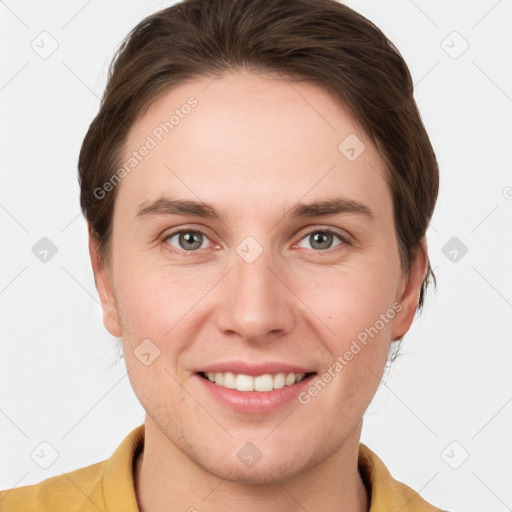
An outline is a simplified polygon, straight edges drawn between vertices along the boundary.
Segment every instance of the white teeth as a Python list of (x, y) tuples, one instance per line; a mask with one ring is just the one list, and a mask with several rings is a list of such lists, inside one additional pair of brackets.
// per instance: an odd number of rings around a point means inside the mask
[(295, 377), (296, 377), (294, 373), (289, 373), (291, 374), (286, 375), (285, 381), (285, 385), (290, 385), (295, 383)]
[(217, 385), (231, 389), (235, 389), (239, 391), (254, 391), (263, 392), (281, 388), (299, 382), (305, 377), (305, 373), (290, 373), (286, 374), (282, 372), (274, 375), (268, 374), (260, 375), (255, 377), (243, 374), (235, 374), (231, 372), (207, 372), (206, 375), (209, 380)]
[(236, 375), (236, 389), (239, 391), (253, 391), (254, 389), (254, 379), (253, 377), (241, 374)]
[(225, 387), (231, 389), (235, 389), (236, 387), (236, 376), (231, 372), (225, 372), (223, 378), (223, 387)]
[(279, 389), (285, 386), (285, 374), (283, 373), (278, 373), (278, 374), (274, 376), (274, 389)]
[(257, 391), (271, 391), (273, 388), (274, 383), (272, 377), (269, 373), (264, 375), (254, 377), (254, 389)]

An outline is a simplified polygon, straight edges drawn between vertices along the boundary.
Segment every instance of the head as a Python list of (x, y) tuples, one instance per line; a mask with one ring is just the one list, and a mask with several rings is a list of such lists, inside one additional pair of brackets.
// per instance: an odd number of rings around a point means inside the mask
[[(214, 474), (260, 482), (277, 469), (290, 475), (324, 459), (360, 427), (361, 419), (378, 386), (393, 341), (400, 341), (423, 305), (428, 282), (432, 277), (425, 237), (438, 194), (438, 169), (436, 158), (415, 103), (410, 73), (398, 50), (370, 21), (335, 0), (260, 0), (187, 0), (146, 18), (131, 31), (116, 54), (99, 111), (84, 140), (79, 159), (81, 206), (88, 222), (91, 259), (109, 333), (122, 338), (127, 367), (134, 390), (155, 426), (192, 460)], [(212, 402), (208, 415), (200, 405), (206, 398), (197, 371), (217, 361), (284, 361), (309, 368), (319, 381), (329, 371), (332, 378), (294, 404), (260, 415), (243, 415)], [(249, 440), (270, 457), (249, 471), (234, 455)], [(269, 430), (294, 409), (294, 413), (266, 438)], [(150, 355), (151, 364), (141, 363), (140, 347)]]

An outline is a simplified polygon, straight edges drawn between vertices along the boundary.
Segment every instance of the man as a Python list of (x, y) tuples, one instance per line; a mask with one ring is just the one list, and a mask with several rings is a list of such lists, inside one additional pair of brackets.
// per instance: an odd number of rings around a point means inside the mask
[(379, 30), (358, 14), (332, 0), (284, 1), (191, 0), (179, 4), (145, 19), (133, 30), (113, 66), (101, 108), (84, 141), (79, 162), (82, 206), (89, 225), (91, 261), (108, 331), (122, 340), (130, 383), (147, 413), (144, 425), (134, 430), (107, 461), (0, 495), (0, 510), (209, 511), (240, 510), (263, 511), (328, 510), (349, 512), (378, 511), (439, 511), (408, 487), (394, 480), (380, 459), (360, 441), (363, 415), (379, 385), (392, 342), (405, 336), (422, 301), (430, 270), (425, 234), (437, 197), (437, 163), (414, 103), (407, 67)]

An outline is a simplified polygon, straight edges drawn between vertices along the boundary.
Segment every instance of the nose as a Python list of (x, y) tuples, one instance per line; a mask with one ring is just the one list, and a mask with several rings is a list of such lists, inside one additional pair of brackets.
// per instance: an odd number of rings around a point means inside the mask
[(226, 277), (223, 284), (218, 306), (216, 321), (218, 329), (230, 336), (238, 335), (238, 337), (252, 343), (264, 343), (290, 332), (293, 328), (294, 316), (293, 294), (288, 287), (283, 273), (278, 271), (270, 254), (263, 251), (256, 260), (249, 263), (237, 254), (234, 254), (233, 268)]

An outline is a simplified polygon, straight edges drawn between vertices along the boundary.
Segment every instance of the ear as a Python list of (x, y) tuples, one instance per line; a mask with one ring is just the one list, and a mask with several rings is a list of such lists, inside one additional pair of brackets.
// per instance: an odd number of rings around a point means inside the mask
[(94, 275), (95, 284), (99, 294), (103, 311), (103, 322), (107, 330), (114, 336), (120, 338), (122, 334), (115, 295), (110, 281), (109, 269), (104, 266), (101, 260), (99, 249), (99, 242), (97, 237), (91, 228), (89, 228), (89, 252)]
[(428, 253), (426, 237), (424, 236), (421, 240), (419, 245), (411, 256), (412, 258), (410, 271), (408, 275), (404, 275), (402, 284), (397, 299), (402, 308), (395, 317), (392, 330), (392, 340), (396, 340), (402, 338), (407, 332), (412, 324), (418, 305), (421, 285), (427, 271), (428, 265)]

